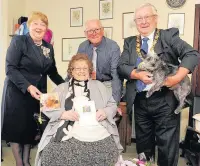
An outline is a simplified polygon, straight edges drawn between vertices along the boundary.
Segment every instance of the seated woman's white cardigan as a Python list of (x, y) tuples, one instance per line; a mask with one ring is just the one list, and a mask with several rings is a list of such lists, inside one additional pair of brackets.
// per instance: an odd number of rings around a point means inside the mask
[[(106, 88), (104, 84), (99, 81), (95, 80), (89, 80), (88, 85), (89, 90), (90, 88), (90, 96), (91, 100), (94, 100), (96, 108), (97, 109), (103, 109), (106, 113), (107, 117), (108, 118), (99, 123), (106, 128), (109, 133), (110, 133), (114, 140), (118, 149), (119, 149), (119, 153), (121, 153), (123, 149), (120, 143), (118, 131), (116, 124), (113, 118), (116, 114), (117, 110), (117, 105), (115, 101), (112, 96), (112, 92), (111, 90)], [(50, 118), (50, 120), (42, 136), (40, 143), (39, 143), (37, 152), (35, 160), (35, 166), (41, 166), (41, 160), (40, 156), (42, 151), (44, 148), (50, 141), (53, 136), (56, 132), (58, 128), (61, 114), (65, 111), (65, 98), (68, 91), (68, 82), (60, 85), (53, 91), (56, 92), (60, 95), (59, 96), (61, 104), (61, 109), (58, 111), (50, 112), (50, 111), (45, 114)]]

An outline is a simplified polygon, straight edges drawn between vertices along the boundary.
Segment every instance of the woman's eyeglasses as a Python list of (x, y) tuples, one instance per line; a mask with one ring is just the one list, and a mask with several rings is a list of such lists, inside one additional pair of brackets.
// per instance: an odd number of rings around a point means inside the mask
[(81, 71), (85, 71), (83, 72), (90, 70), (87, 68), (73, 68), (73, 70), (80, 72)]

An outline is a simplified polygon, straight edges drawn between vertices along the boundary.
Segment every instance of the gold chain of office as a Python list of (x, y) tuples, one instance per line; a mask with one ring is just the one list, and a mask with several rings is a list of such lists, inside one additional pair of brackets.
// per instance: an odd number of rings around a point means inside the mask
[[(143, 60), (144, 58), (141, 53), (140, 48), (141, 50), (141, 37), (142, 36), (138, 35), (136, 37), (136, 51), (139, 57)], [(152, 46), (150, 50), (150, 51), (154, 51), (154, 48), (158, 40), (159, 36), (160, 32), (159, 34), (160, 30), (158, 29), (157, 28), (156, 32), (153, 42)]]

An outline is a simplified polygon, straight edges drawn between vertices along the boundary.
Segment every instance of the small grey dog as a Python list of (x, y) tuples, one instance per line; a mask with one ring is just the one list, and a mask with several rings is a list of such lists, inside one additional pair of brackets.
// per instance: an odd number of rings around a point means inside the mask
[[(147, 98), (151, 96), (155, 91), (159, 91), (163, 85), (164, 82), (167, 77), (170, 76), (175, 75), (178, 69), (178, 67), (171, 64), (168, 64), (162, 60), (154, 53), (152, 54), (148, 54), (146, 58), (144, 59), (142, 63), (140, 63), (137, 69), (137, 71), (146, 71), (152, 74), (153, 74), (153, 81), (152, 86), (149, 90), (146, 95)], [(191, 85), (190, 80), (188, 76), (186, 76), (180, 83), (175, 86), (170, 88), (172, 90), (173, 90), (175, 96), (179, 102), (179, 104), (175, 111), (176, 114), (180, 113), (182, 109), (185, 104), (186, 97), (191, 91)]]

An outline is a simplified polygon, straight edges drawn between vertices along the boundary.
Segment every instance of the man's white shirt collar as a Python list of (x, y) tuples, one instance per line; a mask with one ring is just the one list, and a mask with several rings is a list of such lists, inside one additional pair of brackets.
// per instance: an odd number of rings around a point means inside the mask
[[(155, 30), (148, 36), (145, 36), (150, 39), (148, 40), (152, 40), (153, 41)], [(141, 35), (141, 39), (146, 38), (143, 36)]]

